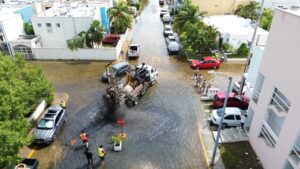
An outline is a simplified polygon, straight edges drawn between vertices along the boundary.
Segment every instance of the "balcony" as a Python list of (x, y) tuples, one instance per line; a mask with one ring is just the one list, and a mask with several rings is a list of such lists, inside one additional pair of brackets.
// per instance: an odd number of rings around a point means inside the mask
[(288, 113), (290, 106), (291, 103), (290, 102), (279, 90), (275, 88), (274, 92), (273, 93), (273, 97), (272, 95), (271, 101), (269, 105), (269, 109), (270, 108), (279, 115), (284, 116), (285, 116), (287, 112)]
[(268, 147), (273, 148), (275, 147), (277, 140), (276, 142), (277, 138), (276, 137), (269, 127), (268, 124), (263, 124), (262, 128), (261, 129), (259, 137), (263, 139)]

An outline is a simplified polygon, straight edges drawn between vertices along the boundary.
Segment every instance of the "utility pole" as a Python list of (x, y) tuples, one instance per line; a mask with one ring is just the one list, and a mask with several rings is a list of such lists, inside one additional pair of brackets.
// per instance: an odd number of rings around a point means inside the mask
[(222, 111), (222, 113), (220, 121), (218, 128), (218, 131), (214, 146), (213, 153), (210, 165), (213, 166), (214, 164), (216, 153), (218, 147), (220, 136), (221, 131), (223, 124), (224, 117), (225, 113), (225, 109), (227, 104), (230, 91), (231, 91), (232, 77), (229, 77), (229, 81), (227, 89), (226, 95), (223, 106)]
[(241, 94), (243, 93), (243, 89), (245, 84), (245, 80), (246, 80), (245, 74), (248, 70), (252, 55), (251, 51), (252, 51), (253, 46), (255, 38), (257, 33), (257, 28), (258, 30), (260, 20), (262, 15), (263, 6), (264, 2), (264, 0), (262, 0), (259, 12), (259, 15), (257, 20), (255, 24), (254, 34), (253, 32), (253, 34), (251, 44), (250, 42), (249, 52), (246, 63), (244, 70), (244, 73), (243, 73), (240, 85), (240, 88), (238, 93)]
[(174, 0), (174, 6), (173, 11), (174, 9), (174, 13), (173, 17), (175, 17), (175, 13), (177, 4), (177, 0)]

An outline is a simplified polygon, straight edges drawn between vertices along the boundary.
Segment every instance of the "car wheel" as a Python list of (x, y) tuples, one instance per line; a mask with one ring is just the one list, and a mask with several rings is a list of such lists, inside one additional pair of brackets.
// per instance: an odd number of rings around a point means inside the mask
[(222, 128), (224, 128), (228, 127), (227, 123), (223, 123)]
[(113, 46), (116, 46), (117, 44), (118, 43), (113, 43)]
[(216, 69), (218, 67), (214, 66), (213, 65), (213, 69)]

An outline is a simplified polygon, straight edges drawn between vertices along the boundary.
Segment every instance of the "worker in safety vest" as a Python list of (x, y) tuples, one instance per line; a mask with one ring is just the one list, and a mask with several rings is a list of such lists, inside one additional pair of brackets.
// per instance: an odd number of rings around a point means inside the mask
[(85, 142), (87, 149), (88, 147), (88, 143), (87, 134), (82, 130), (81, 134), (80, 135), (80, 139), (81, 139), (84, 144)]
[(64, 109), (66, 109), (66, 102), (63, 100), (61, 100), (60, 106)]
[(106, 152), (104, 148), (103, 149), (103, 145), (100, 145), (98, 149), (98, 155), (100, 158), (102, 163), (102, 161), (104, 161), (105, 154)]

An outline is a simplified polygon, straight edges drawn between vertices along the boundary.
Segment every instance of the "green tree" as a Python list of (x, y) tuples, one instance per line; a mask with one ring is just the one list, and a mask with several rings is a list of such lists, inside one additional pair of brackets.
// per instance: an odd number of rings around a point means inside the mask
[(245, 43), (242, 43), (238, 49), (237, 51), (238, 55), (243, 56), (247, 56), (249, 52), (249, 49)]
[(18, 54), (13, 58), (0, 52), (0, 126), (0, 168), (2, 168), (13, 162), (17, 159), (16, 155), (21, 147), (28, 144), (29, 140), (28, 133), (30, 129), (30, 125), (26, 117), (28, 117), (33, 110), (42, 99), (46, 99), (49, 104), (53, 99), (53, 87), (44, 75), (41, 69), (35, 66), (30, 65), (25, 62), (22, 56)]
[(259, 16), (257, 11), (258, 11), (260, 7), (259, 3), (255, 1), (251, 1), (248, 5), (239, 5), (236, 10), (234, 14), (244, 18), (247, 18), (253, 20), (257, 20), (258, 16)]
[(126, 3), (122, 2), (121, 2), (116, 5), (116, 6), (109, 9), (108, 12), (109, 19), (112, 26), (112, 32), (120, 34), (125, 33), (127, 28), (131, 28), (132, 20), (132, 16), (130, 15), (129, 8)]
[(67, 40), (67, 42), (68, 48), (72, 50), (73, 51), (78, 49), (79, 48), (84, 48), (84, 42), (85, 42), (87, 47), (92, 48), (94, 47), (94, 44), (100, 45), (101, 42), (103, 38), (104, 30), (104, 29), (98, 20), (94, 20), (87, 32), (83, 31), (81, 32), (75, 37), (71, 39)]
[(27, 35), (34, 35), (35, 34), (33, 28), (33, 26), (27, 22), (26, 22), (23, 24), (25, 32)]
[(268, 31), (271, 25), (273, 16), (273, 12), (269, 9), (264, 9), (262, 13), (262, 16), (260, 20), (260, 26), (264, 29)]
[(186, 27), (184, 26), (187, 24), (193, 24), (199, 22), (204, 15), (205, 13), (199, 11), (199, 10), (198, 6), (193, 6), (190, 0), (185, 0), (187, 1), (184, 1), (183, 5), (178, 8), (178, 13), (175, 17), (174, 26), (175, 30), (179, 30), (179, 32), (183, 31)]

